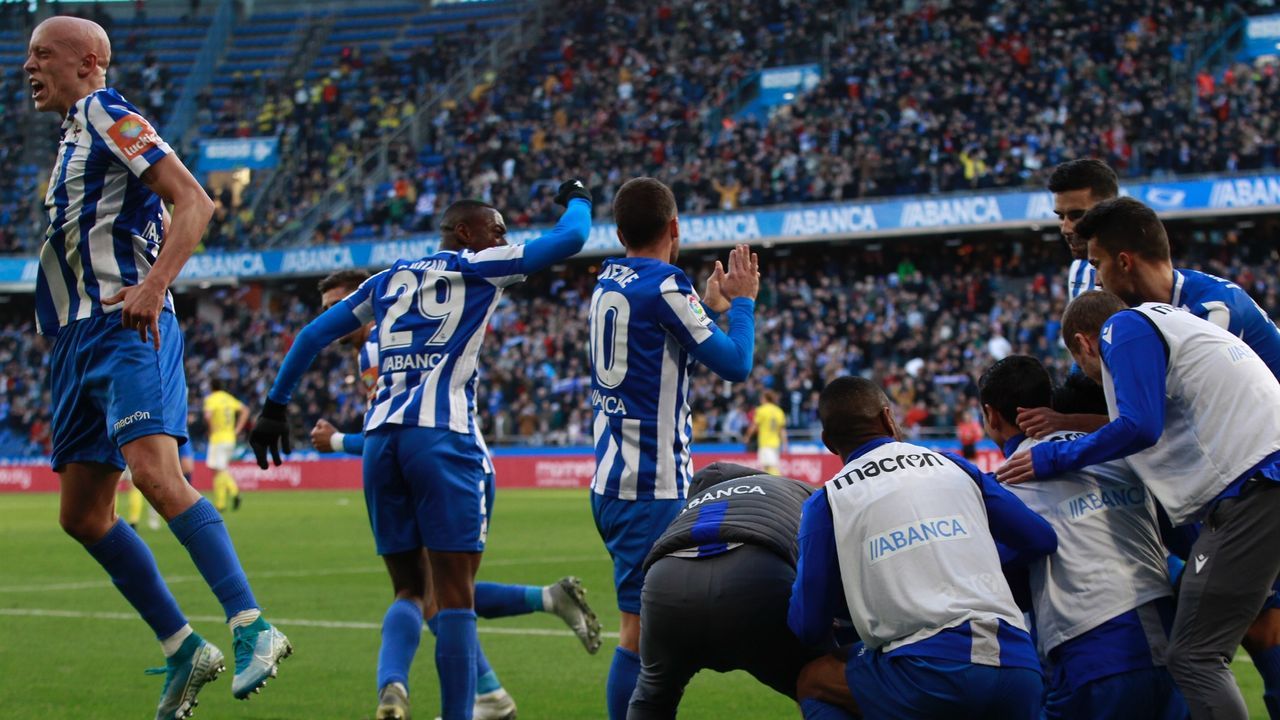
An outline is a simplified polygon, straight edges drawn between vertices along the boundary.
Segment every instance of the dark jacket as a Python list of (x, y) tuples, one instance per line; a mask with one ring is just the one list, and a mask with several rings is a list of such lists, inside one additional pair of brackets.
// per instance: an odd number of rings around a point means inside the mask
[(685, 506), (654, 545), (644, 563), (645, 571), (659, 559), (677, 550), (698, 549), (714, 555), (718, 547), (728, 543), (750, 544), (770, 550), (795, 567), (797, 560), (797, 537), (803, 504), (813, 492), (812, 488), (798, 481), (764, 474), (755, 469), (727, 463), (714, 463), (695, 474)]

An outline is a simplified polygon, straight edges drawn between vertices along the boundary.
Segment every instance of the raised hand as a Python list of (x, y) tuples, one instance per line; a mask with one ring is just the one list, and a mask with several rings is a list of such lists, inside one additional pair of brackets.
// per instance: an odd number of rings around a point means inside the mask
[(712, 274), (708, 277), (704, 292), (701, 298), (703, 305), (712, 311), (718, 313), (722, 313), (728, 310), (731, 304), (730, 300), (724, 296), (721, 286), (725, 276), (725, 272), (721, 261), (716, 261)]
[(745, 244), (739, 244), (730, 253), (728, 264), (728, 270), (720, 280), (719, 287), (722, 294), (729, 301), (741, 297), (755, 299), (759, 290), (759, 275), (758, 256), (750, 250), (749, 246)]

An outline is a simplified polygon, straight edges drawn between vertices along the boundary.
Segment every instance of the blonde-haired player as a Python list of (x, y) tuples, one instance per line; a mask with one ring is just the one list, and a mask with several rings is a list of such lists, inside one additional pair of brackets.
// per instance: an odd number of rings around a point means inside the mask
[(212, 392), (203, 400), (203, 413), (209, 432), (209, 441), (206, 463), (213, 473), (214, 505), (220, 511), (225, 510), (230, 497), (232, 509), (239, 509), (241, 500), (239, 488), (228, 469), (236, 444), (236, 440), (247, 424), (249, 414), (247, 408), (242, 402), (226, 391), (221, 380), (214, 377), (210, 383)]
[(757, 456), (759, 466), (771, 475), (781, 475), (780, 461), (782, 449), (786, 443), (786, 414), (776, 403), (778, 397), (773, 390), (764, 390), (761, 394), (761, 405), (756, 408), (746, 432), (746, 440), (748, 444), (753, 436), (757, 438)]

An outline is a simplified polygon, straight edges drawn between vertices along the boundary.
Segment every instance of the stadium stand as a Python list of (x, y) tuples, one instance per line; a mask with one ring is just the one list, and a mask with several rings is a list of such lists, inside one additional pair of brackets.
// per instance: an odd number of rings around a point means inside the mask
[[(899, 2), (869, 2), (855, 13), (836, 2), (612, 3), (566, 0), (563, 16), (575, 19), (460, 98), (447, 101), (432, 119), (421, 146), (392, 145), (389, 174), (380, 184), (342, 187), (339, 178), (422, 108), (472, 53), (521, 15), (517, 2), (491, 2), (429, 8), (418, 3), (266, 12), (239, 19), (210, 86), (199, 96), (197, 123), (199, 137), (279, 135), (284, 166), (254, 183), (236, 207), (224, 202), (205, 243), (208, 248), (262, 247), (272, 238), (307, 243), (390, 236), (431, 229), (435, 212), (459, 197), (481, 197), (507, 209), (514, 227), (550, 221), (549, 190), (562, 175), (588, 174), (604, 215), (613, 190), (624, 177), (650, 173), (673, 185), (686, 212), (827, 200), (1042, 184), (1047, 168), (1070, 157), (1101, 156), (1129, 177), (1273, 168), (1277, 163), (1276, 137), (1280, 83), (1273, 66), (1193, 67), (1192, 54), (1223, 30), (1229, 8), (1126, 0), (1104, 6), (1060, 4), (991, 6), (974, 0), (905, 10)], [(145, 110), (171, 102), (198, 49), (207, 20), (179, 18), (115, 18), (119, 62), (140, 71), (115, 81)], [(736, 112), (760, 69), (813, 61), (824, 66), (823, 82), (766, 118)], [(18, 162), (0, 186), (0, 212), (15, 213), (42, 168)], [(302, 219), (336, 185), (350, 201), (308, 233)], [(35, 222), (0, 235), (0, 251), (35, 251), (39, 233)], [(0, 33), (0, 58), (19, 66), (25, 32)]]

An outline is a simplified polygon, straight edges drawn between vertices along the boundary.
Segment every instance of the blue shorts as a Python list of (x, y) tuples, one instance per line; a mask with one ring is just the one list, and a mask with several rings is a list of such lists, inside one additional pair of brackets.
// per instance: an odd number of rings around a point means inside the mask
[(995, 667), (948, 660), (898, 655), (887, 657), (878, 652), (864, 651), (865, 646), (858, 642), (854, 647), (846, 668), (846, 679), (852, 694), (866, 720), (936, 719), (941, 720), (1037, 720), (1040, 716), (1043, 691), (1043, 679), (1038, 671), (1020, 667)]
[(592, 511), (597, 529), (613, 561), (617, 603), (620, 611), (639, 615), (641, 607), (641, 594), (644, 576), (643, 563), (653, 545), (680, 511), (683, 500), (626, 500), (605, 496), (592, 492)]
[(58, 331), (50, 356), (50, 389), (53, 402), (52, 429), (52, 467), (59, 472), (69, 463), (90, 462), (107, 464), (123, 470), (126, 463), (118, 448), (142, 437), (161, 434), (173, 435), (182, 446), (187, 441), (187, 392), (183, 364), (183, 336), (173, 312), (163, 311), (158, 322), (161, 344), (158, 352), (151, 341), (141, 342), (137, 331), (123, 327), (119, 312), (72, 322)]
[(378, 555), (385, 555), (423, 548), (443, 552), (483, 552), (487, 530), (487, 504), (485, 487), (492, 476), (485, 473), (482, 453), (473, 436), (440, 429), (391, 425), (366, 433), (363, 456), (363, 485), (367, 508)]
[(1163, 667), (1154, 667), (1116, 674), (1086, 683), (1071, 693), (1052, 687), (1046, 695), (1043, 717), (1047, 720), (1071, 720), (1075, 718), (1094, 718), (1101, 720), (1183, 720), (1189, 713), (1186, 703), (1168, 671)]

